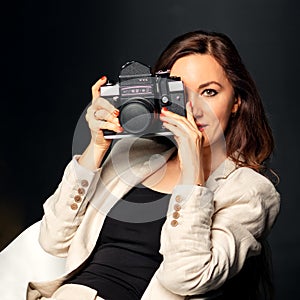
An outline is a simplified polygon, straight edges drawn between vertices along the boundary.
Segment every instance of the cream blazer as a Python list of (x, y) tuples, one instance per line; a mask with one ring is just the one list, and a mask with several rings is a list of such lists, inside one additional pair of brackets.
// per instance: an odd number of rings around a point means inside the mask
[[(200, 295), (219, 288), (225, 281), (238, 273), (248, 257), (258, 255), (261, 250), (260, 238), (265, 237), (271, 229), (279, 211), (280, 201), (279, 195), (271, 182), (263, 176), (248, 168), (242, 167), (238, 168), (231, 160), (227, 159), (210, 175), (205, 186), (176, 186), (173, 190), (166, 219), (161, 232), (161, 246), (160, 251), (163, 256), (163, 261), (151, 280), (141, 300), (156, 299), (170, 300), (188, 299), (189, 295)], [(66, 168), (62, 180), (54, 194), (45, 202), (40, 234), (40, 244), (48, 252), (56, 256), (67, 258), (65, 275), (51, 282), (31, 282), (28, 286), (27, 300), (38, 299), (42, 297), (50, 297), (61, 284), (82, 266), (93, 250), (102, 227), (106, 215), (112, 206), (134, 186), (162, 167), (174, 151), (154, 140), (146, 139), (124, 139), (116, 143), (107, 159), (99, 170), (92, 172), (78, 165), (76, 155)], [(173, 216), (174, 206), (179, 204), (180, 217), (174, 222)], [(95, 299), (95, 294), (87, 292), (84, 299)], [(204, 295), (196, 299), (206, 299)]]

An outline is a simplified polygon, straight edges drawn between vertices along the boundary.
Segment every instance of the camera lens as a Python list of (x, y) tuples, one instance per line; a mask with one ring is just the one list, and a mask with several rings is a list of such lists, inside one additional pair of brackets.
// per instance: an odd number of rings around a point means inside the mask
[(145, 99), (140, 99), (131, 99), (127, 103), (123, 105), (120, 111), (120, 123), (124, 130), (129, 133), (136, 134), (145, 132), (148, 129), (152, 122), (154, 109), (153, 105)]

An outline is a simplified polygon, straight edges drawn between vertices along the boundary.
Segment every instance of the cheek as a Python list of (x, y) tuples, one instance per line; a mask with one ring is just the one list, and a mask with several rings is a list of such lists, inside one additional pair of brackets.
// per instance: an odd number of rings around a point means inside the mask
[(230, 109), (224, 111), (224, 108), (220, 106), (215, 107), (211, 106), (211, 113), (209, 117), (209, 123), (210, 125), (203, 131), (204, 139), (204, 146), (215, 143), (217, 141), (223, 140), (225, 143), (225, 138), (224, 133), (225, 131), (231, 115), (231, 110), (228, 110)]
[(228, 105), (228, 102), (227, 105), (212, 105), (211, 109), (214, 111), (215, 117), (217, 119), (223, 130), (224, 132), (226, 128), (232, 113), (231, 111), (232, 109), (232, 105)]
[(226, 129), (231, 115), (231, 112), (227, 112), (229, 113), (223, 113), (219, 119), (220, 124), (223, 130), (223, 133)]

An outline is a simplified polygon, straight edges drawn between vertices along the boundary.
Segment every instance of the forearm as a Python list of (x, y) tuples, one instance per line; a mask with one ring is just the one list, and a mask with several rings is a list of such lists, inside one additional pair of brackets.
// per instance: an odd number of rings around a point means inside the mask
[(92, 140), (84, 152), (80, 157), (78, 161), (79, 164), (88, 169), (92, 171), (93, 171), (97, 170), (100, 166), (106, 153), (108, 149), (108, 147), (106, 146), (98, 145), (94, 143), (93, 144)]
[[(182, 295), (195, 294), (193, 290), (197, 285), (195, 275), (195, 273), (200, 274), (206, 269), (211, 260), (211, 219), (214, 211), (213, 198), (213, 194), (206, 188), (193, 185), (188, 186), (178, 186), (174, 189), (170, 203), (170, 210), (168, 214), (167, 219), (163, 227), (161, 239), (161, 252), (164, 256), (164, 260), (158, 272), (158, 278), (161, 284), (174, 293)], [(173, 216), (176, 209), (180, 215), (176, 220)]]
[[(201, 187), (194, 187), (184, 190), (175, 189), (172, 198), (176, 200), (177, 193), (183, 196), (177, 227), (172, 226), (172, 212), (169, 213), (161, 234), (161, 253), (165, 256), (158, 272), (158, 279), (164, 287), (176, 294), (185, 295), (193, 295), (202, 294), (219, 287), (228, 279), (237, 274), (242, 268), (247, 257), (259, 254), (261, 249), (259, 239), (269, 231), (273, 224), (279, 209), (278, 195), (272, 184), (249, 169), (242, 168), (232, 174), (220, 188), (211, 192), (209, 188)], [(172, 209), (175, 203), (170, 203)]]
[(41, 224), (40, 239), (40, 243), (46, 251), (54, 255), (61, 256), (65, 256), (72, 241), (74, 235), (84, 216), (89, 201), (93, 195), (100, 175), (100, 169), (93, 172), (78, 164), (76, 157), (75, 156), (66, 168), (62, 180), (54, 194), (49, 198), (47, 200), (44, 205), (44, 216)]

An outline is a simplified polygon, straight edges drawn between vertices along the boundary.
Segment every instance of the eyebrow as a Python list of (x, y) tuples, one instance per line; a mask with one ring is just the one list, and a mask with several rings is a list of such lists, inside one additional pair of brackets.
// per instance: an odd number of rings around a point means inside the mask
[(215, 84), (221, 87), (222, 89), (222, 85), (219, 83), (215, 81), (211, 81), (204, 83), (200, 85), (199, 84), (198, 90), (199, 90), (208, 86), (212, 84)]

